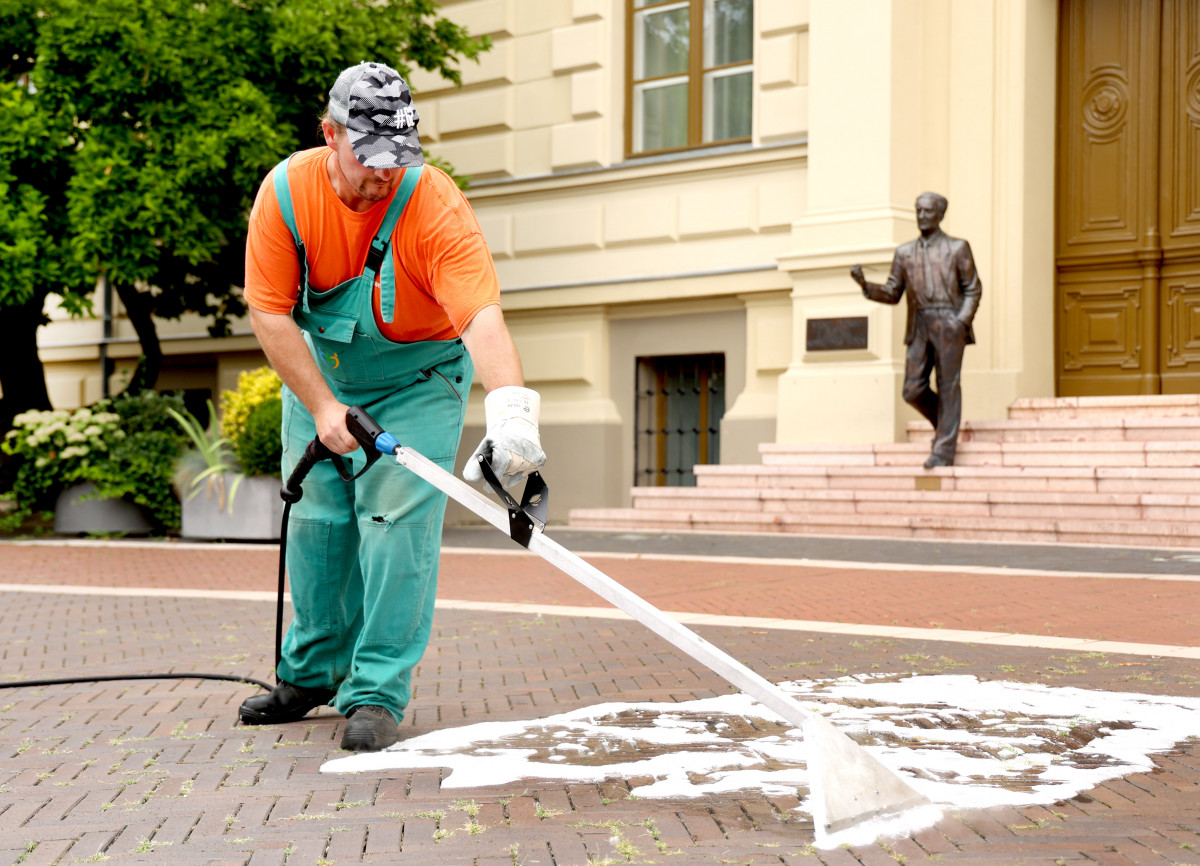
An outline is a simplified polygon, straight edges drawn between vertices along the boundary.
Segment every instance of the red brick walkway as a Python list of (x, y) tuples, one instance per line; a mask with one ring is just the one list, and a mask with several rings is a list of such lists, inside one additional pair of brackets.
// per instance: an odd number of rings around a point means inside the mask
[[(298, 724), (253, 729), (236, 724), (236, 706), (253, 689), (226, 681), (154, 680), (17, 688), (0, 691), (0, 863), (155, 862), (289, 866), (370, 863), (465, 866), (590, 866), (625, 863), (890, 866), (896, 863), (1024, 864), (1200, 864), (1200, 740), (1153, 758), (1155, 766), (1048, 806), (948, 811), (937, 825), (906, 838), (826, 851), (812, 849), (813, 827), (796, 798), (750, 790), (683, 800), (632, 799), (628, 779), (588, 785), (527, 779), (494, 788), (450, 789), (437, 769), (354, 775), (322, 774), (321, 764), (336, 756), (344, 718), (324, 708)], [(786, 618), (1061, 633), (1132, 641), (1195, 644), (1198, 587), (1187, 581), (988, 575), (943, 571), (870, 570), (595, 557), (595, 564), (664, 609)], [(405, 735), (475, 722), (525, 720), (607, 701), (682, 701), (728, 693), (731, 687), (630, 621), (443, 609), (428, 652), (418, 669)], [(218, 671), (270, 678), (274, 605), (243, 600), (0, 592), (0, 673), (6, 680), (131, 671)], [(948, 672), (1072, 687), (1200, 696), (1194, 661), (844, 635), (724, 626), (702, 627), (704, 635), (772, 681), (893, 671)], [(0, 544), (0, 583), (271, 591), (275, 582), (275, 549)], [(602, 606), (588, 592), (532, 556), (454, 553), (444, 557), (442, 598)]]
[[(1200, 630), (1200, 589), (1194, 581), (1132, 578), (978, 574), (947, 570), (924, 571), (794, 566), (763, 563), (731, 563), (710, 559), (676, 560), (593, 556), (591, 563), (662, 610), (700, 613), (895, 626), (976, 630), (1188, 646), (1195, 644)], [(0, 583), (273, 591), (277, 580), (276, 548), (163, 546), (0, 545)], [(446, 553), (441, 562), (440, 599), (603, 607), (606, 603), (534, 554)]]

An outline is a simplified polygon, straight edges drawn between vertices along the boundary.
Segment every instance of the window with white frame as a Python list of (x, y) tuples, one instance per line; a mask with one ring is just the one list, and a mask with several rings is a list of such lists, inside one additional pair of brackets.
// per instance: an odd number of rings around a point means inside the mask
[(753, 0), (628, 0), (628, 37), (627, 151), (641, 154), (751, 139), (753, 40)]

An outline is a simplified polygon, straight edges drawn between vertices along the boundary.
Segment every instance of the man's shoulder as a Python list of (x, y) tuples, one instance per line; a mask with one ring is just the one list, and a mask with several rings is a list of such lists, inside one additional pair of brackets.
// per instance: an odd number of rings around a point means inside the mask
[(437, 166), (425, 163), (419, 183), (413, 197), (414, 211), (426, 229), (438, 225), (448, 229), (453, 227), (452, 236), (479, 231), (477, 221), (469, 201), (452, 176)]
[(317, 147), (298, 151), (281, 160), (275, 168), (287, 164), (289, 182), (294, 183), (309, 183), (323, 171), (325, 163), (324, 159), (328, 156), (329, 151), (327, 147)]
[[(288, 189), (294, 200), (298, 194), (302, 195), (315, 184), (320, 182), (324, 169), (323, 155), (327, 148), (319, 147), (294, 152), (280, 159), (265, 176), (260, 188), (265, 192), (268, 187), (275, 188), (278, 181), (278, 172), (286, 168)], [(274, 198), (273, 191), (270, 197)]]
[(465, 196), (452, 176), (441, 168), (427, 161), (422, 168), (422, 185), (429, 189), (436, 190), (439, 198), (447, 204), (454, 204), (465, 201)]

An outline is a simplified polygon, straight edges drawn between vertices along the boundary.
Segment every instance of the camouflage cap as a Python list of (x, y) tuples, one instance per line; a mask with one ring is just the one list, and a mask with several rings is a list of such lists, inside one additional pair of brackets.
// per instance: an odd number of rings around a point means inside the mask
[(419, 117), (412, 103), (411, 91), (398, 72), (386, 65), (373, 62), (364, 62), (342, 71), (329, 93), (329, 116), (345, 126), (356, 158), (367, 168), (386, 169), (422, 165), (423, 155), (417, 131)]

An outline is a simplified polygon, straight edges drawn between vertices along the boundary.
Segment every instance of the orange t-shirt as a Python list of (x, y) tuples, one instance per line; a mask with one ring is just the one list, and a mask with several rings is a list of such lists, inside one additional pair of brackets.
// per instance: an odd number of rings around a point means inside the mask
[[(396, 342), (454, 339), (482, 308), (500, 303), (499, 280), (476, 218), (461, 191), (443, 171), (427, 165), (392, 235), (390, 250), (395, 266), (396, 297), (394, 321), (388, 325), (381, 320), (378, 280), (373, 298), (376, 323), (384, 336)], [(310, 286), (324, 291), (361, 274), (370, 245), (384, 217), (392, 197), (363, 213), (354, 212), (338, 198), (327, 175), (326, 162), (332, 151), (324, 147), (295, 153), (288, 166), (288, 177), (298, 231), (308, 254)], [(248, 305), (268, 313), (289, 314), (297, 301), (300, 267), (293, 238), (283, 219), (274, 187), (272, 171), (261, 186), (249, 219), (244, 292)]]

